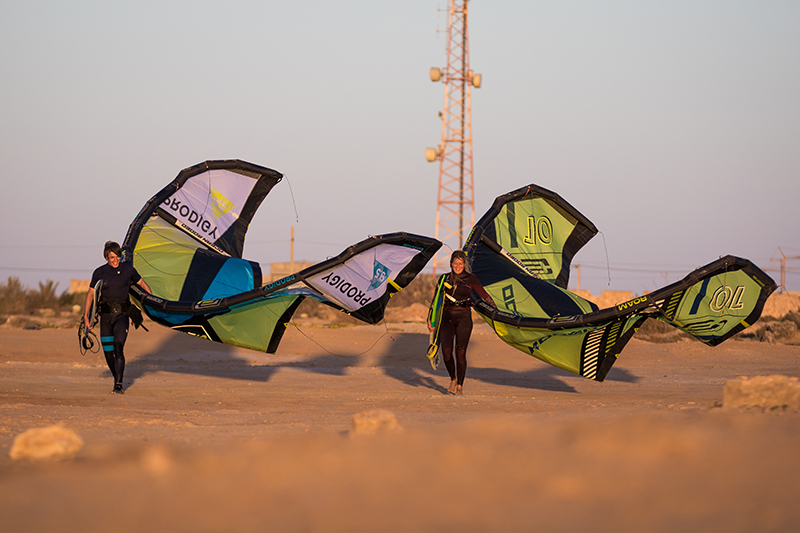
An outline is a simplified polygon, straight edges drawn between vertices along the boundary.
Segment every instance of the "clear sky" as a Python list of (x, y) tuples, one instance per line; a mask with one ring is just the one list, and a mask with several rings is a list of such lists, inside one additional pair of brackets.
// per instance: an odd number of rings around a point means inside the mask
[[(346, 1), (3, 1), (0, 5), (0, 177), (4, 199), (0, 217), (0, 280), (16, 275), (30, 288), (49, 278), (66, 291), (70, 278), (87, 279), (102, 262), (102, 242), (123, 239), (128, 225), (146, 201), (185, 168), (208, 159), (238, 158), (278, 170), (288, 176), (267, 198), (253, 221), (245, 247), (245, 257), (262, 263), (290, 260), (289, 229), (295, 225), (295, 260), (320, 261), (371, 235), (399, 231), (434, 236), (438, 165), (425, 162), (424, 148), (440, 143), (444, 84), (429, 82), (428, 68), (445, 65), (446, 0), (407, 0), (402, 2)], [(662, 286), (727, 253), (747, 257), (766, 270), (777, 265), (771, 258), (800, 255), (800, 1), (529, 1), (475, 0), (469, 3), (471, 68), (483, 76), (483, 86), (472, 93), (476, 213), (480, 216), (497, 196), (532, 182), (558, 192), (602, 230), (577, 256), (583, 289), (644, 292)], [(787, 289), (800, 291), (800, 259), (788, 260)]]

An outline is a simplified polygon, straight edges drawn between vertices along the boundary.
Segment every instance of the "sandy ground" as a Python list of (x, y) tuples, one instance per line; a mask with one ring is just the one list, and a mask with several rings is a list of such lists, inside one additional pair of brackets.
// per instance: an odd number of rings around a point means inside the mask
[[(463, 398), (445, 394), (449, 381), (444, 370), (432, 371), (424, 354), (428, 338), (423, 324), (342, 327), (290, 326), (276, 355), (272, 356), (208, 342), (152, 325), (149, 332), (132, 331), (127, 345), (126, 394), (110, 395), (112, 380), (100, 353), (80, 356), (75, 329), (0, 330), (0, 531), (118, 532), (337, 531), (649, 531), (800, 531), (800, 414), (790, 411), (733, 410), (722, 407), (723, 383), (740, 375), (800, 375), (800, 341), (778, 345), (733, 339), (713, 349), (692, 340), (658, 345), (633, 338), (603, 384), (557, 370), (504, 345), (486, 325), (477, 322), (469, 352), (470, 367)], [(27, 429), (59, 424), (76, 432), (86, 443), (75, 459), (58, 462), (13, 461), (8, 454), (15, 437)], [(389, 409), (403, 428), (400, 432), (354, 436), (349, 433), (353, 414), (372, 409)]]

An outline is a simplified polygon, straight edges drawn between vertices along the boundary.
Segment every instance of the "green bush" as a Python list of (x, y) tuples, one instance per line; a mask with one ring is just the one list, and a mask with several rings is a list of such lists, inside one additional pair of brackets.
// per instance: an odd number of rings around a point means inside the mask
[(47, 308), (53, 309), (58, 307), (58, 297), (56, 294), (58, 283), (54, 282), (50, 279), (45, 282), (38, 282), (39, 290), (37, 291), (33, 290), (29, 291), (29, 306), (34, 309)]
[(87, 294), (87, 292), (70, 293), (69, 291), (65, 291), (59, 298), (58, 306), (62, 308), (67, 308), (71, 309), (73, 305), (78, 305), (82, 308), (84, 306)]
[(6, 283), (0, 283), (0, 313), (5, 314), (15, 314), (27, 312), (28, 308), (28, 300), (27, 291), (18, 278), (11, 275)]
[(25, 288), (17, 277), (11, 275), (5, 283), (0, 283), (0, 314), (6, 315), (31, 313), (37, 309), (49, 308), (57, 311), (64, 307), (70, 308), (75, 304), (82, 304), (86, 294), (70, 294), (67, 290), (59, 296), (57, 292), (58, 283), (51, 280), (40, 282), (38, 290)]
[(433, 274), (419, 274), (408, 286), (401, 291), (393, 295), (387, 306), (401, 308), (407, 307), (414, 303), (419, 303), (427, 307), (429, 305), (434, 293), (435, 280)]

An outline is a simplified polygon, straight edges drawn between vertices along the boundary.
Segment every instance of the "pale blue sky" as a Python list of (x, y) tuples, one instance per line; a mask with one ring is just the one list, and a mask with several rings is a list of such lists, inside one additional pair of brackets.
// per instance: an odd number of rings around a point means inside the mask
[[(275, 188), (253, 220), (244, 257), (261, 262), (288, 261), (290, 226), (296, 226), (295, 260), (321, 260), (372, 234), (402, 231), (434, 236), (438, 165), (425, 163), (424, 149), (439, 143), (444, 85), (429, 82), (428, 68), (445, 64), (446, 0), (409, 0), (404, 2), (214, 1), (5, 1), (0, 4), (0, 171), (5, 202), (0, 214), (0, 280), (17, 275), (28, 287), (50, 278), (64, 291), (70, 278), (87, 278), (102, 261), (102, 242), (123, 239), (128, 225), (147, 200), (186, 167), (208, 159), (237, 158), (277, 169), (289, 178)], [(583, 288), (646, 291), (676, 280), (692, 269), (730, 252), (768, 269), (780, 246), (787, 255), (800, 256), (800, 5), (792, 1), (475, 1), (470, 2), (471, 67), (483, 75), (483, 86), (472, 94), (476, 208), (479, 217), (497, 196), (532, 182), (558, 192), (603, 231), (578, 254)], [(800, 260), (793, 260), (786, 284), (790, 290), (800, 290)]]

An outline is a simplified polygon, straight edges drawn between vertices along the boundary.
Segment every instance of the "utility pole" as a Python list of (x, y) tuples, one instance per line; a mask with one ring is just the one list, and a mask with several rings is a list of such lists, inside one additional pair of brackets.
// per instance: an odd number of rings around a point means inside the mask
[(470, 231), (475, 222), (472, 143), (471, 106), (470, 87), (480, 88), (482, 75), (473, 73), (469, 66), (468, 0), (449, 0), (446, 55), (447, 63), (444, 70), (434, 67), (430, 69), (430, 79), (434, 82), (442, 81), (445, 85), (444, 111), (439, 113), (442, 123), (442, 133), (441, 144), (436, 148), (426, 148), (426, 159), (430, 162), (439, 161), (439, 178), (435, 238), (446, 244), (434, 258), (433, 268), (435, 276), (438, 267), (449, 269), (449, 250), (461, 249), (466, 239), (465, 232)]
[(780, 258), (770, 258), (771, 261), (780, 261), (780, 292), (786, 291), (786, 260), (793, 260), (800, 259), (800, 256), (790, 256), (788, 257), (785, 255), (780, 247), (777, 247), (782, 257)]

